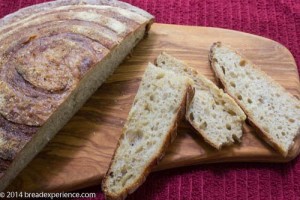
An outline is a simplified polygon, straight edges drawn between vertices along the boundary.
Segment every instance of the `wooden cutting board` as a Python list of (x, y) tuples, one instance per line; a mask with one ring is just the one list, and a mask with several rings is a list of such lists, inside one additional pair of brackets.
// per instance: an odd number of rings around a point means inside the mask
[[(152, 62), (160, 52), (165, 51), (174, 56), (187, 62), (215, 82), (214, 76), (209, 66), (208, 59), (209, 49), (213, 42), (222, 41), (241, 51), (247, 57), (259, 66), (268, 74), (281, 84), (293, 94), (299, 97), (300, 93), (299, 77), (294, 59), (290, 52), (282, 45), (274, 41), (261, 37), (240, 32), (216, 28), (154, 24), (147, 39), (143, 40), (134, 50), (132, 54), (98, 90), (69, 122), (15, 180), (7, 190), (12, 191), (69, 191), (100, 183), (102, 177), (106, 171), (137, 90), (145, 68), (148, 62)], [(162, 161), (155, 170), (159, 170), (176, 167), (206, 163), (219, 162), (257, 161), (266, 162), (286, 162), (292, 159), (299, 153), (300, 140), (298, 137), (291, 152), (287, 158), (283, 158), (257, 137), (253, 130), (246, 124), (242, 143), (233, 147), (227, 147), (220, 151), (216, 151), (205, 143), (202, 138), (198, 137), (188, 123), (182, 122), (178, 131), (178, 136), (168, 150)]]

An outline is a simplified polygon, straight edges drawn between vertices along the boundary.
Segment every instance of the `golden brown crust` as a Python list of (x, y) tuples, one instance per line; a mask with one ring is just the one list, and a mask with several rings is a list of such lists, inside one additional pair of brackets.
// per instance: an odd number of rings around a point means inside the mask
[[(113, 200), (126, 199), (127, 195), (133, 193), (146, 179), (146, 178), (153, 168), (155, 166), (156, 166), (163, 157), (169, 145), (173, 142), (177, 135), (177, 127), (179, 122), (181, 121), (185, 114), (186, 105), (187, 101), (191, 101), (189, 100), (193, 98), (194, 93), (194, 89), (190, 86), (188, 86), (185, 96), (182, 101), (180, 105), (180, 108), (177, 113), (177, 117), (176, 119), (173, 127), (171, 127), (166, 139), (165, 138), (164, 144), (162, 148), (152, 161), (144, 171), (142, 175), (135, 183), (128, 188), (124, 189), (124, 191), (118, 196), (113, 196), (115, 195), (109, 193), (108, 190), (107, 186), (105, 183), (110, 173), (110, 170), (108, 170), (104, 177), (102, 181), (102, 191), (104, 192), (106, 199)], [(124, 132), (123, 132), (119, 140), (110, 163), (108, 169), (110, 169), (114, 161), (115, 154), (117, 150), (120, 145), (120, 143), (124, 136)]]
[(287, 156), (288, 152), (286, 152), (282, 151), (282, 150), (279, 145), (275, 142), (273, 140), (270, 136), (269, 138), (269, 134), (262, 129), (259, 125), (255, 123), (253, 119), (251, 119), (250, 114), (246, 112), (244, 113), (246, 113), (248, 117), (248, 121), (250, 125), (254, 128), (255, 132), (260, 138), (271, 146), (278, 150), (285, 158)]
[(0, 39), (2, 51), (0, 53), (1, 58), (0, 67), (1, 72), (0, 79), (0, 151), (0, 177), (17, 155), (27, 143), (72, 92), (87, 73), (105, 58), (126, 38), (142, 26), (153, 23), (153, 17), (140, 9), (119, 1), (97, 0), (60, 0), (27, 7), (7, 16), (0, 20)]
[(103, 5), (122, 8), (136, 13), (140, 15), (150, 19), (154, 17), (142, 9), (133, 6), (127, 3), (115, 0), (55, 0), (57, 1), (52, 1), (35, 5), (20, 9), (19, 11), (8, 15), (0, 21), (0, 26), (7, 25), (24, 18), (29, 16), (35, 13), (42, 11), (50, 10), (59, 7), (63, 6), (82, 5)]

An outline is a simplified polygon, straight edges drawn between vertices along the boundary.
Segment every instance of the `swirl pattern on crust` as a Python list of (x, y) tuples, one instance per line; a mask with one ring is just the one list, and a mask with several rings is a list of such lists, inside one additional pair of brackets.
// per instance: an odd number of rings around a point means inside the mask
[(80, 81), (89, 71), (93, 67), (109, 54), (123, 39), (136, 30), (143, 24), (148, 23), (153, 17), (147, 13), (128, 4), (116, 1), (94, 0), (63, 0), (45, 3), (25, 8), (0, 20), (0, 58), (0, 154), (0, 172), (7, 168), (7, 161), (13, 160), (18, 152), (22, 149), (35, 133), (48, 119), (75, 88)]

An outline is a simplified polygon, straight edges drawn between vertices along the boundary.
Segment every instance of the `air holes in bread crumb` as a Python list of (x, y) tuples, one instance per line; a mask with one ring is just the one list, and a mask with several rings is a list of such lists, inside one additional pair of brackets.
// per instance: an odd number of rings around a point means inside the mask
[(239, 93), (237, 96), (238, 100), (242, 100), (242, 97)]
[(143, 149), (143, 147), (139, 147), (135, 152), (136, 153), (140, 153)]
[(234, 111), (230, 110), (227, 111), (230, 115), (235, 116), (236, 116), (236, 113)]
[(216, 104), (212, 104), (212, 109), (214, 110), (216, 106), (214, 105)]
[(151, 129), (151, 131), (156, 131), (158, 129), (158, 125), (154, 126), (152, 126)]
[(148, 103), (147, 102), (144, 106), (144, 110), (149, 111), (150, 113), (151, 109)]
[(123, 187), (124, 187), (126, 183), (129, 179), (132, 179), (130, 178), (134, 176), (131, 174), (132, 175), (128, 175), (123, 179), (122, 186)]
[(143, 138), (143, 134), (142, 130), (138, 129), (136, 130), (131, 130), (126, 133), (126, 136), (131, 146), (134, 146), (137, 142)]
[(171, 112), (176, 113), (177, 111), (174, 107), (174, 105), (170, 105), (169, 110)]
[(154, 101), (154, 95), (152, 95), (154, 94), (150, 95), (150, 100), (153, 101)]
[(205, 122), (203, 122), (200, 126), (199, 128), (202, 129), (206, 129), (207, 127), (207, 123)]
[(190, 120), (194, 121), (194, 116), (192, 111), (189, 116)]
[(235, 88), (236, 86), (237, 85), (233, 82), (230, 82), (230, 85)]
[(162, 64), (165, 64), (165, 61), (162, 61)]
[(148, 147), (151, 146), (151, 142), (149, 140), (146, 144)]
[(164, 77), (166, 75), (163, 73), (159, 73), (158, 75), (157, 73), (156, 79), (160, 79)]
[(230, 124), (226, 124), (226, 128), (227, 130), (231, 130), (231, 125)]
[(295, 120), (290, 118), (289, 121), (289, 122), (294, 123), (295, 121)]
[(250, 104), (252, 104), (253, 103), (251, 99), (248, 98), (247, 102)]
[(225, 74), (225, 70), (224, 66), (221, 66), (224, 76)]
[(285, 136), (287, 134), (285, 132), (281, 132), (282, 136)]
[(232, 72), (230, 72), (230, 76), (233, 78), (237, 78), (238, 76), (236, 73)]
[(239, 64), (241, 67), (242, 65), (242, 67), (246, 65), (246, 61), (245, 60), (241, 60)]
[(282, 127), (283, 126), (278, 126), (278, 130), (279, 128), (281, 131)]
[(121, 170), (122, 176), (124, 176), (127, 172), (126, 166), (124, 165)]

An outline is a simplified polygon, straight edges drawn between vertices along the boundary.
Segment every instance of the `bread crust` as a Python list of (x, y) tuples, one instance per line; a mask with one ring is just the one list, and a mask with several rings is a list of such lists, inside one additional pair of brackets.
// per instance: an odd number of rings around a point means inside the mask
[[(178, 125), (184, 116), (185, 115), (186, 107), (185, 109), (186, 102), (190, 100), (193, 96), (194, 95), (194, 91), (192, 87), (188, 86), (185, 96), (182, 101), (180, 105), (181, 110), (180, 108), (177, 112), (177, 116), (175, 120), (174, 124), (170, 129), (164, 142), (163, 141), (164, 144), (160, 150), (154, 157), (154, 158), (148, 166), (149, 167), (145, 168), (143, 173), (137, 181), (128, 187), (124, 189), (124, 190), (120, 195), (116, 196), (115, 195), (108, 192), (108, 187), (105, 183), (109, 177), (110, 170), (108, 170), (104, 177), (102, 181), (102, 191), (104, 192), (106, 199), (111, 200), (121, 200), (126, 198), (128, 194), (130, 194), (134, 192), (146, 179), (146, 178), (151, 171), (154, 166), (156, 166), (163, 157), (169, 145), (173, 142), (177, 135), (177, 129)], [(120, 144), (124, 137), (124, 130), (123, 128), (122, 134), (115, 149), (112, 159), (109, 165), (108, 169), (110, 169), (115, 159), (115, 155), (118, 148), (119, 148)]]
[[(126, 29), (123, 34), (118, 35), (117, 31), (107, 40), (101, 38), (92, 42), (85, 42), (83, 46), (87, 46), (92, 49), (97, 59), (89, 54), (85, 56), (82, 62), (75, 62), (81, 59), (75, 60), (81, 55), (78, 53), (70, 60), (74, 62), (74, 68), (78, 66), (79, 71), (83, 73), (73, 77), (76, 81), (68, 93), (64, 90), (58, 92), (50, 90), (48, 91), (50, 84), (41, 85), (44, 86), (37, 89), (28, 83), (23, 84), (23, 78), (30, 82), (25, 78), (32, 79), (32, 74), (28, 72), (26, 67), (21, 68), (15, 73), (23, 77), (14, 79), (12, 83), (6, 80), (0, 81), (0, 89), (4, 90), (8, 84), (13, 85), (17, 88), (3, 97), (3, 91), (0, 95), (1, 104), (3, 99), (12, 99), (14, 92), (21, 97), (35, 96), (40, 101), (41, 98), (49, 99), (52, 95), (55, 103), (60, 94), (63, 100), (56, 104), (53, 112), (46, 112), (47, 116), (37, 123), (33, 123), (29, 113), (27, 118), (22, 118), (16, 123), (11, 121), (1, 114), (6, 112), (1, 107), (0, 126), (1, 124), (0, 132), (5, 134), (0, 135), (0, 145), (3, 139), (6, 143), (0, 147), (0, 191), (4, 189), (8, 184), (21, 170), (71, 117), (83, 104), (92, 93), (96, 90), (121, 62), (129, 52), (146, 34), (154, 20), (153, 16), (140, 9), (123, 2), (103, 0), (60, 0), (31, 6), (20, 10), (7, 16), (0, 20), (0, 41), (10, 30), (9, 36), (11, 39), (2, 41), (2, 45), (15, 45), (7, 50), (7, 52), (14, 50), (16, 44), (10, 41), (13, 37), (17, 37), (32, 33), (27, 30), (21, 33), (22, 28), (29, 26), (45, 25), (40, 17), (47, 11), (56, 14), (61, 12), (51, 9), (70, 5), (77, 9), (80, 13), (82, 8), (77, 4), (104, 5), (105, 9), (109, 6), (114, 9), (121, 8), (124, 10), (132, 11), (133, 15), (140, 15), (144, 22), (136, 22), (130, 18), (126, 18), (122, 22)], [(22, 48), (26, 48), (31, 45), (35, 40), (43, 37), (45, 41), (57, 33), (59, 34), (65, 27), (68, 32), (69, 23), (53, 33), (48, 30), (38, 29), (38, 36), (33, 36), (24, 41)], [(82, 42), (86, 38), (77, 33), (79, 39), (74, 36), (75, 33), (71, 31), (70, 36), (72, 42), (76, 43), (72, 49), (79, 46), (76, 42), (78, 41)], [(22, 25), (18, 26), (19, 20), (25, 20), (33, 15), (38, 17), (32, 24)], [(108, 19), (123, 18), (117, 9), (114, 14), (108, 12), (102, 15)], [(104, 22), (99, 21), (96, 28), (104, 29), (110, 32), (114, 32), (110, 27), (104, 28)], [(54, 61), (58, 66), (62, 63), (58, 55), (58, 65), (53, 54), (46, 54), (46, 57)], [(48, 107), (43, 108), (42, 110), (36, 109), (34, 114), (44, 114)], [(20, 106), (20, 111), (23, 104), (21, 100), (18, 105), (11, 105), (3, 108), (11, 107), (14, 108)], [(56, 22), (58, 18), (53, 17), (45, 19)], [(15, 62), (19, 61), (21, 56), (15, 55)], [(65, 45), (55, 44), (59, 48), (63, 48)], [(30, 59), (24, 59), (25, 66)], [(97, 10), (97, 14), (102, 13), (102, 9)], [(17, 120), (13, 115), (9, 117), (13, 120)], [(72, 17), (66, 16), (66, 20), (72, 19)], [(33, 80), (32, 83), (39, 84), (39, 82)], [(49, 39), (52, 45), (51, 41), (63, 41)], [(109, 45), (108, 40), (110, 40), (113, 45)], [(12, 69), (19, 65), (12, 65)], [(57, 88), (64, 88), (61, 84)], [(43, 73), (50, 70), (41, 70)], [(46, 46), (42, 51), (48, 50)], [(3, 60), (8, 59), (4, 55)], [(82, 55), (87, 52), (81, 51)], [(52, 105), (51, 102), (45, 106)], [(36, 94), (31, 92), (36, 90)], [(38, 64), (41, 62), (32, 62)], [(38, 52), (37, 56), (42, 53)], [(128, 21), (132, 21), (131, 25)], [(28, 105), (36, 105), (32, 103)]]
[[(290, 145), (289, 150), (289, 151), (286, 151), (275, 142), (271, 137), (268, 132), (264, 131), (262, 127), (253, 119), (253, 115), (246, 110), (245, 106), (242, 105), (237, 98), (229, 93), (224, 80), (221, 79), (218, 74), (216, 69), (215, 64), (216, 61), (213, 59), (214, 55), (214, 50), (216, 46), (219, 47), (223, 44), (219, 41), (214, 43), (213, 44), (210, 49), (208, 57), (211, 66), (216, 78), (221, 85), (225, 92), (229, 94), (243, 110), (247, 116), (247, 119), (249, 123), (255, 130), (255, 131), (260, 138), (280, 153), (283, 157), (288, 157), (294, 143)], [(256, 68), (260, 70), (259, 72), (266, 78), (277, 86), (281, 88), (285, 91), (286, 91), (288, 95), (292, 98), (297, 100), (297, 98), (292, 95), (284, 88), (278, 83), (271, 79), (265, 72), (261, 71), (259, 67), (258, 67), (248, 60), (244, 59), (247, 63), (250, 63), (253, 68)], [(229, 48), (233, 51), (238, 55), (242, 57), (241, 54), (229, 47), (226, 48)], [(300, 133), (300, 129), (299, 127), (297, 134), (296, 138)], [(290, 156), (294, 158), (294, 155)]]
[(52, 1), (38, 4), (26, 7), (21, 9), (16, 12), (10, 14), (1, 19), (0, 24), (0, 26), (8, 25), (32, 14), (38, 12), (51, 9), (62, 6), (77, 5), (84, 5), (88, 4), (93, 5), (105, 5), (123, 8), (123, 9), (127, 9), (138, 13), (143, 16), (147, 18), (153, 18), (153, 16), (147, 12), (139, 8), (133, 6), (127, 3), (116, 0), (55, 0), (57, 1)]

